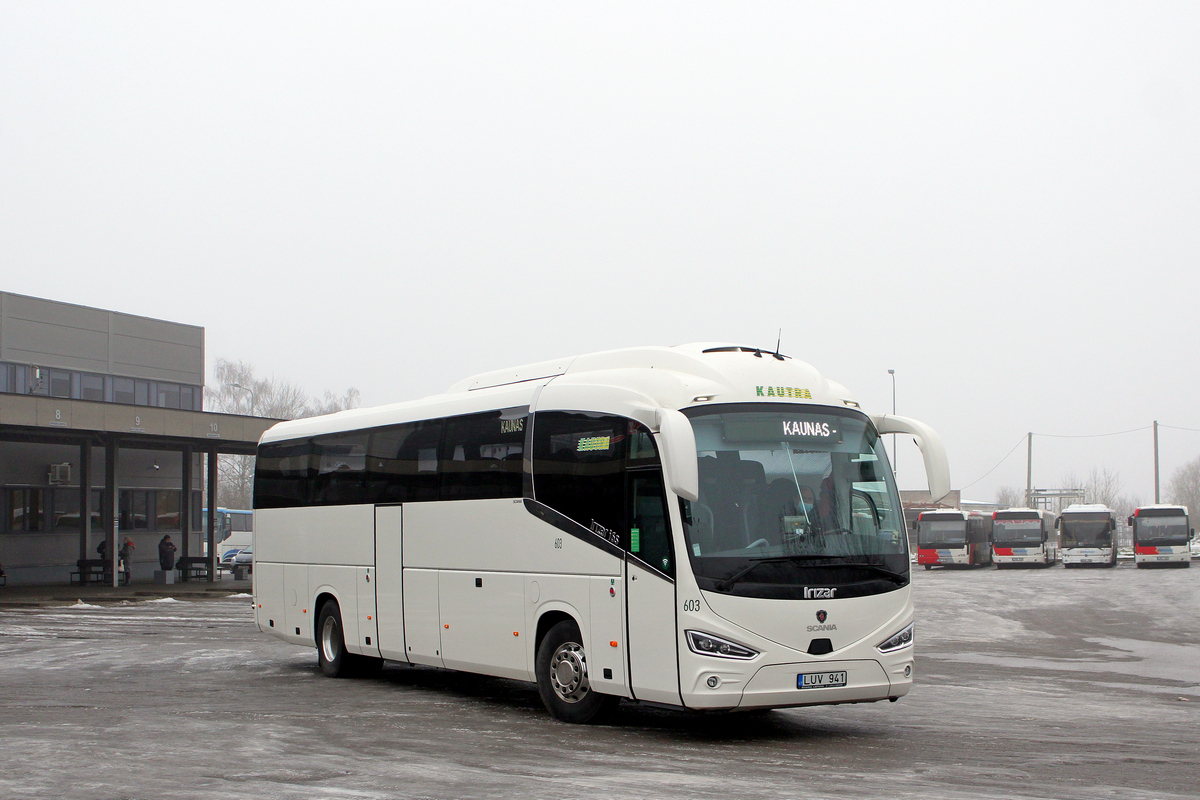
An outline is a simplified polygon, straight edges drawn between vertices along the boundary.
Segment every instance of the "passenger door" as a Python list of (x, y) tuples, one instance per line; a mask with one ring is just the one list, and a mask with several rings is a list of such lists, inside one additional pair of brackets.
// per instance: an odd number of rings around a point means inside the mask
[(629, 531), (626, 560), (627, 631), (630, 685), (634, 698), (682, 706), (679, 690), (675, 603), (674, 560), (661, 473), (658, 469), (630, 471), (627, 492)]
[(377, 506), (375, 510), (375, 558), (374, 585), (379, 655), (387, 659), (407, 661), (404, 633), (404, 613), (402, 567), (402, 505), (389, 506)]

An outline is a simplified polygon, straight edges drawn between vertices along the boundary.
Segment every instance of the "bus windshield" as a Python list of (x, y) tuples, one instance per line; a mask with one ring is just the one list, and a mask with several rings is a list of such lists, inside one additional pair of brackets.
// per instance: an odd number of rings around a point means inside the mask
[(702, 589), (756, 597), (799, 598), (806, 586), (839, 586), (837, 597), (875, 594), (906, 585), (909, 579), (907, 545), (899, 496), (878, 435), (864, 416), (839, 410), (795, 405), (751, 404), (687, 410), (696, 436), (698, 456), (699, 500), (682, 504), (690, 563)]
[(1098, 515), (1087, 517), (1065, 516), (1061, 517), (1061, 547), (1112, 547), (1112, 539), (1110, 519), (1107, 515)]
[(962, 519), (952, 520), (926, 520), (918, 520), (918, 544), (931, 546), (936, 545), (964, 545), (966, 541), (966, 521)]
[(1016, 543), (1022, 545), (1031, 543), (1040, 544), (1042, 540), (1042, 527), (1041, 520), (1037, 518), (1028, 518), (1024, 519), (995, 519), (992, 538), (994, 543), (998, 545), (1008, 545)]
[(1150, 517), (1140, 516), (1135, 518), (1137, 542), (1143, 544), (1185, 544), (1189, 541), (1190, 535), (1187, 518), (1183, 516), (1169, 517)]

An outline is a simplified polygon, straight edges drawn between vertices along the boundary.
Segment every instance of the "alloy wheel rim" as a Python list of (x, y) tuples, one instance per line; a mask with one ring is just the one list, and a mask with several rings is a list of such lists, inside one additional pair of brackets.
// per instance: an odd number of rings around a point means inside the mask
[(337, 656), (336, 632), (337, 628), (334, 618), (331, 616), (326, 619), (322, 628), (322, 634), (321, 641), (323, 654), (327, 662), (331, 662), (335, 660)]
[(551, 684), (557, 696), (566, 703), (577, 703), (585, 697), (591, 689), (588, 679), (585, 654), (582, 646), (573, 642), (568, 642), (561, 645), (553, 654), (550, 665), (550, 674)]

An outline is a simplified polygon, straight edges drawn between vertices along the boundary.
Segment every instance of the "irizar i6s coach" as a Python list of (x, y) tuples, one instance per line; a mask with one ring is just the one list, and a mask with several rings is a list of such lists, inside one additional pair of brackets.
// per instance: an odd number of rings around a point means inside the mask
[(608, 351), (478, 375), (423, 400), (279, 423), (260, 440), (255, 481), (255, 612), (258, 627), (287, 641), (316, 648), (323, 673), (336, 678), (378, 668), (385, 659), (535, 682), (548, 711), (561, 721), (589, 722), (622, 698), (683, 709), (723, 710), (896, 700), (910, 690), (913, 668), (913, 615), (908, 544), (899, 497), (880, 437), (888, 433), (911, 434), (923, 453), (931, 494), (938, 499), (950, 490), (946, 455), (937, 434), (919, 421), (863, 412), (850, 393), (803, 362), (764, 350), (720, 343)]

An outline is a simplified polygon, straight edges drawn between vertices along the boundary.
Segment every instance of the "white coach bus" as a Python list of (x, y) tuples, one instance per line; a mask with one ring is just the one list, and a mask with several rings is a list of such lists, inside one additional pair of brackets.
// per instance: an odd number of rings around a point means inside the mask
[(1042, 509), (1020, 508), (1011, 508), (993, 513), (992, 541), (993, 563), (999, 568), (1013, 566), (1051, 566), (1058, 562), (1060, 554), (1056, 514)]
[(588, 722), (622, 698), (686, 709), (764, 708), (899, 699), (912, 684), (913, 604), (902, 510), (880, 434), (910, 433), (921, 447), (933, 497), (946, 495), (950, 481), (942, 442), (925, 424), (899, 417), (866, 415), (847, 390), (800, 361), (755, 348), (697, 344), (604, 352), (478, 375), (424, 400), (279, 423), (260, 440), (255, 483), (255, 612), (260, 630), (315, 649), (325, 675), (344, 676), (394, 660), (535, 682), (548, 711), (561, 721)]
[(1118, 551), (1117, 540), (1117, 520), (1115, 511), (1102, 504), (1072, 504), (1062, 511), (1058, 521), (1061, 531), (1061, 550), (1063, 566), (1093, 565), (1111, 567), (1116, 565)]
[(1132, 529), (1135, 563), (1138, 568), (1156, 564), (1189, 567), (1191, 562), (1191, 543), (1196, 535), (1190, 526), (1187, 507), (1178, 505), (1161, 505), (1141, 506), (1127, 520)]

